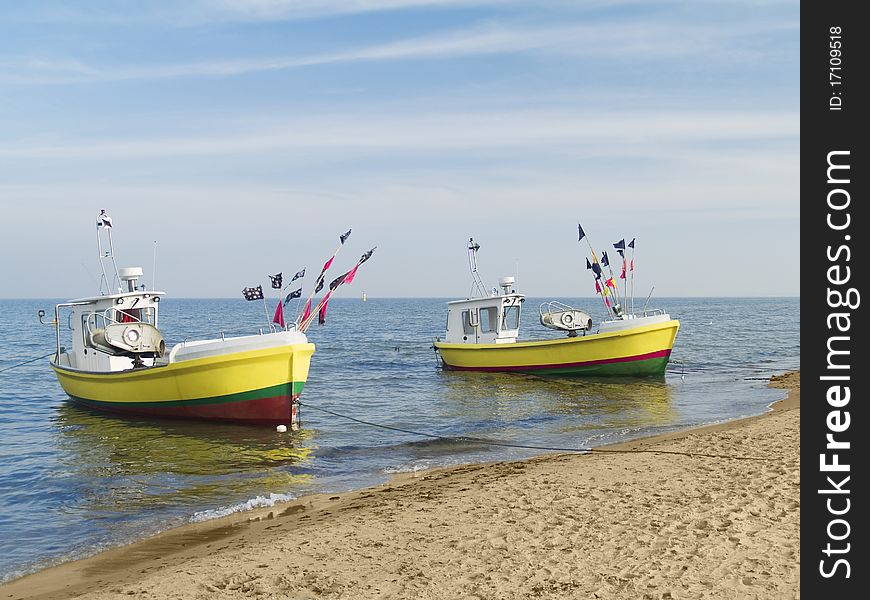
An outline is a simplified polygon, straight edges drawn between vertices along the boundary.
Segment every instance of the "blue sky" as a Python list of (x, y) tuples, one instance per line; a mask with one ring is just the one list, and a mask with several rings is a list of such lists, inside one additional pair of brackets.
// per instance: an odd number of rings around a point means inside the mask
[(0, 2), (0, 297), (75, 297), (96, 292), (98, 267), (93, 223), (101, 207), (113, 215), (117, 262), (144, 266), (150, 284), (153, 246), (157, 242), (157, 286), (176, 297), (236, 297), (244, 286), (267, 283), (267, 273), (317, 272), (348, 227), (354, 231), (334, 266), (336, 276), (373, 245), (379, 248), (343, 295), (455, 297), (470, 290), (464, 245), (472, 235), (481, 245), (479, 268), (486, 284), (516, 271), (520, 290), (532, 296), (591, 296), (594, 283), (585, 268), (586, 246), (576, 241), (579, 221), (599, 252), (621, 238), (637, 238), (637, 291), (643, 297), (654, 284), (656, 296), (762, 296), (799, 294), (799, 2), (790, 1), (653, 1), (291, 0)]

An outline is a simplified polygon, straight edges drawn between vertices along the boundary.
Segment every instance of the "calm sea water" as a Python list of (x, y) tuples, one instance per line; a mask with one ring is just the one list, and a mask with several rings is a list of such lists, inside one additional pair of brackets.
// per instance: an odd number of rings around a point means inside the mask
[[(367, 421), (435, 435), (485, 437), (516, 445), (581, 448), (695, 425), (760, 414), (785, 393), (765, 387), (768, 376), (799, 367), (800, 299), (660, 299), (654, 304), (682, 322), (665, 379), (584, 380), (552, 379), (512, 374), (441, 372), (430, 343), (442, 333), (447, 309), (441, 299), (338, 299), (331, 302), (326, 327), (313, 326), (308, 335), (317, 346), (303, 396), (302, 432), (277, 433), (274, 428), (111, 417), (69, 405), (45, 358), (0, 373), (0, 581), (172, 527), (314, 492), (343, 491), (384, 481), (390, 474), (443, 465), (518, 459), (543, 453), (537, 450), (436, 440), (363, 425), (319, 411), (318, 407)], [(254, 331), (266, 322), (261, 303), (238, 300), (180, 300), (166, 298), (159, 317), (168, 344), (224, 332)], [(54, 350), (53, 328), (37, 323), (36, 311), (43, 307), (50, 315), (55, 300), (0, 300), (0, 370)], [(523, 338), (557, 335), (536, 323), (539, 300), (529, 298), (523, 316)], [(561, 299), (590, 311), (597, 322), (601, 317), (594, 299)]]

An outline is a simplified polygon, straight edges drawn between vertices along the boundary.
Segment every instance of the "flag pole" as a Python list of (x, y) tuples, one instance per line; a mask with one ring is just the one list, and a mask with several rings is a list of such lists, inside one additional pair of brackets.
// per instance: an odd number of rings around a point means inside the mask
[(266, 303), (265, 294), (264, 295), (263, 293), (262, 298), (264, 309), (264, 311), (267, 323), (269, 323), (271, 329), (271, 320), (269, 319), (269, 315), (268, 308)]
[[(619, 307), (622, 311), (621, 304), (618, 289), (613, 274), (612, 267), (609, 257), (608, 259), (607, 267), (610, 274), (610, 279), (614, 284), (613, 289), (616, 301), (616, 305), (613, 311), (616, 317), (621, 316), (617, 314), (616, 308)], [(606, 256), (606, 251), (602, 254)]]
[[(579, 241), (585, 238), (589, 247), (591, 253), (593, 258), (594, 263), (598, 263), (598, 260), (591, 243), (582, 228), (578, 222), (578, 229), (580, 237)], [(606, 310), (608, 317), (612, 317), (611, 313), (610, 308), (602, 292), (597, 292), (602, 296), (602, 300), (605, 305)], [(594, 276), (595, 274), (593, 269)], [(600, 270), (600, 263), (599, 268)], [(606, 289), (606, 283), (605, 286)]]
[(633, 238), (630, 246), (632, 249), (632, 254), (630, 263), (631, 273), (631, 284), (630, 288), (631, 292), (631, 313), (634, 314), (634, 292), (633, 288), (634, 272), (635, 245), (636, 238)]

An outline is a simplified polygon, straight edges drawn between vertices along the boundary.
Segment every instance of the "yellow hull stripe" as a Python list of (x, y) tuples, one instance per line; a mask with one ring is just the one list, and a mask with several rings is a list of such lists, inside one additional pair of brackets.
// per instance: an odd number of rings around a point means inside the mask
[(644, 356), (659, 355), (672, 349), (679, 326), (677, 319), (615, 332), (549, 340), (542, 340), (501, 344), (463, 344), (438, 342), (434, 344), (446, 364), (453, 367), (474, 369), (503, 368), (516, 370), (539, 367), (557, 368), (561, 365), (573, 365), (584, 363), (616, 362)]
[(173, 363), (166, 366), (146, 368), (112, 373), (81, 372), (51, 362), (60, 384), (66, 393), (73, 397), (97, 402), (127, 404), (186, 401), (227, 396), (282, 385), (306, 382), (310, 361), (315, 348), (314, 344), (305, 343), (279, 347), (240, 352)]

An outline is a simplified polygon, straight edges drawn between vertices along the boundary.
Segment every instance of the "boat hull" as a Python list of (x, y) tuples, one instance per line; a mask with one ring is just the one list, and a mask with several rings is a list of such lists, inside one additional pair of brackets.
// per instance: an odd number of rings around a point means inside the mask
[(311, 343), (295, 344), (209, 356), (158, 366), (107, 373), (79, 370), (55, 363), (51, 363), (61, 386), (74, 402), (96, 409), (112, 412), (157, 417), (205, 419), (248, 423), (291, 424), (295, 404), (306, 382), (311, 358), (315, 348)]
[(437, 342), (434, 345), (441, 357), (445, 370), (512, 372), (559, 376), (660, 376), (664, 374), (679, 327), (677, 319), (604, 333), (558, 339), (498, 344), (464, 344)]

